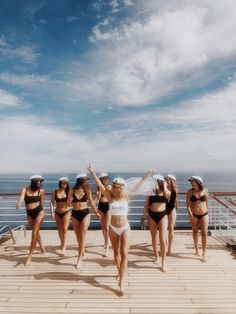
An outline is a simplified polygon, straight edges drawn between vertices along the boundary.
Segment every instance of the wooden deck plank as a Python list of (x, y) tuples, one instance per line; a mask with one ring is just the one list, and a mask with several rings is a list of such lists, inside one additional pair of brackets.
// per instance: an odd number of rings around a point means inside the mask
[(47, 252), (45, 257), (38, 252), (34, 255), (31, 266), (25, 267), (24, 262), (28, 252), (28, 246), (30, 239), (30, 231), (25, 239), (21, 237), (17, 245), (12, 245), (9, 240), (0, 246), (0, 313), (63, 313), (141, 313), (186, 314), (236, 313), (236, 257), (221, 244), (209, 236), (208, 262), (204, 263), (193, 254), (192, 235), (188, 232), (177, 232), (172, 257), (167, 257), (168, 267), (168, 273), (163, 273), (152, 261), (152, 252), (150, 244), (150, 235), (148, 231), (132, 231), (131, 246), (125, 286), (126, 290), (125, 296), (121, 297), (117, 294), (117, 283), (115, 279), (116, 270), (111, 251), (108, 258), (103, 258), (102, 236), (100, 231), (89, 231), (87, 239), (86, 256), (80, 271), (75, 270), (76, 254), (77, 248), (73, 231), (69, 232), (67, 256), (60, 256), (57, 245), (58, 241), (56, 231), (43, 231)]

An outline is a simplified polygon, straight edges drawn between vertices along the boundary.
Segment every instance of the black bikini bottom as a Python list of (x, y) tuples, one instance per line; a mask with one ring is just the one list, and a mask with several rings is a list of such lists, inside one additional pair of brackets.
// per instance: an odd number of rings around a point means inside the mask
[(206, 213), (200, 215), (194, 214), (192, 215), (199, 220), (205, 216), (208, 215), (208, 212), (204, 212)]
[(166, 209), (167, 215), (171, 214), (171, 212), (176, 208), (174, 207), (170, 208), (166, 207)]
[(148, 213), (151, 218), (157, 223), (159, 223), (163, 217), (167, 215), (167, 211), (166, 210), (159, 212), (153, 212), (153, 211), (149, 209)]
[(73, 208), (72, 213), (72, 217), (76, 219), (77, 221), (82, 222), (82, 221), (89, 213), (89, 209), (87, 208), (80, 210), (74, 210)]
[(62, 213), (55, 211), (55, 214), (58, 214), (56, 215), (62, 219), (67, 213), (71, 211), (70, 209), (67, 211)]
[(34, 221), (38, 215), (43, 209), (44, 208), (40, 205), (36, 207), (35, 208), (30, 210), (26, 210), (28, 216), (32, 218)]
[(99, 211), (100, 211), (105, 214), (109, 211), (109, 203), (107, 202), (99, 202), (98, 207)]

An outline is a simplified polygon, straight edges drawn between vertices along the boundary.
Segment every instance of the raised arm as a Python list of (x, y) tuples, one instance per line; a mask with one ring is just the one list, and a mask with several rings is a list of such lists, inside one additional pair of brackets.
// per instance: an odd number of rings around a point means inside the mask
[(169, 199), (171, 194), (171, 193), (167, 186), (167, 182), (165, 180), (163, 185), (164, 187), (163, 194), (166, 199)]
[(26, 189), (24, 186), (21, 191), (21, 193), (16, 204), (16, 209), (19, 209), (20, 208), (22, 203), (24, 200), (24, 198), (26, 193)]
[(141, 187), (144, 183), (147, 178), (151, 176), (152, 176), (153, 172), (154, 171), (150, 170), (142, 177), (144, 178), (141, 178), (133, 188), (128, 194), (128, 197), (129, 199), (133, 197)]
[(97, 218), (100, 219), (101, 217), (94, 202), (90, 188), (86, 188), (85, 192), (87, 196), (88, 200), (93, 211)]
[(89, 164), (87, 168), (88, 171), (90, 172), (94, 179), (96, 183), (100, 190), (103, 194), (108, 200), (109, 201), (111, 200), (109, 191), (108, 191), (97, 176), (94, 170), (90, 164)]

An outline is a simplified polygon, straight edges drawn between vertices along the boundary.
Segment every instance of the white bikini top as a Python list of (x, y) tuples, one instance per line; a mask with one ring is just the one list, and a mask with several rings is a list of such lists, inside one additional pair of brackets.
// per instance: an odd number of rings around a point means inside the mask
[(117, 200), (119, 201), (114, 201), (110, 203), (110, 209), (111, 215), (127, 216), (128, 212), (128, 202), (125, 200)]

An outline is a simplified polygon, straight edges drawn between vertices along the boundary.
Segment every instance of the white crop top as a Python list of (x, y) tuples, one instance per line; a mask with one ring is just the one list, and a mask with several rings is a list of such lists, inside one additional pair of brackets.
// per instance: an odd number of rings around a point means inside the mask
[(111, 215), (127, 216), (128, 212), (128, 202), (125, 200), (120, 200), (118, 201), (114, 201), (110, 203), (110, 209)]

